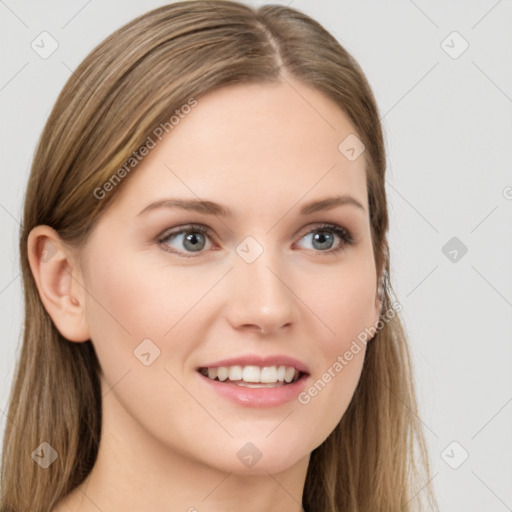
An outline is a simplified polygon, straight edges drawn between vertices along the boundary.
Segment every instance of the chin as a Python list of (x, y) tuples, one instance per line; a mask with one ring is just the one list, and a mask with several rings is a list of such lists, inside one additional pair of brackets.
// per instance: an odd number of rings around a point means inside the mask
[(310, 451), (305, 441), (300, 445), (296, 443), (285, 446), (282, 442), (274, 443), (263, 437), (260, 440), (248, 441), (246, 437), (243, 441), (237, 440), (231, 440), (230, 444), (222, 445), (221, 453), (211, 453), (214, 462), (211, 466), (222, 471), (239, 475), (261, 475), (276, 474), (287, 470), (305, 459), (305, 465), (309, 459)]

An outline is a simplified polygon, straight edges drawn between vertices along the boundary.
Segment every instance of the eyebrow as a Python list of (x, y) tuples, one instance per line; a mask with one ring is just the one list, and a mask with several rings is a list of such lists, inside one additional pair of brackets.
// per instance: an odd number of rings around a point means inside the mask
[[(233, 217), (233, 212), (227, 207), (211, 201), (205, 200), (183, 199), (171, 198), (173, 199), (165, 199), (154, 202), (144, 208), (138, 215), (139, 216), (146, 212), (160, 208), (178, 208), (195, 211), (200, 213), (225, 217)], [(319, 200), (313, 200), (303, 205), (299, 213), (302, 216), (310, 215), (319, 211), (329, 210), (339, 206), (346, 205), (354, 206), (365, 212), (365, 208), (360, 202), (350, 195), (343, 195), (341, 196), (330, 197)]]

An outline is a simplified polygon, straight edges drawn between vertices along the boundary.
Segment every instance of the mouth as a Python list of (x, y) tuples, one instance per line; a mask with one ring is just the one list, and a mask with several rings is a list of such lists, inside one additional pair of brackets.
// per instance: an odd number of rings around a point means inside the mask
[(232, 366), (200, 367), (197, 371), (211, 380), (222, 382), (248, 388), (270, 388), (283, 387), (292, 384), (296, 382), (307, 374), (292, 366), (278, 365), (273, 366), (241, 365), (234, 365)]

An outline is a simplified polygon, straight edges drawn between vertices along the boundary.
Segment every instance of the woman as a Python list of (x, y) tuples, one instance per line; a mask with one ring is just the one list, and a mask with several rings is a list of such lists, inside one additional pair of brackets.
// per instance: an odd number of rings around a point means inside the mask
[(92, 51), (69, 79), (57, 101), (40, 139), (28, 185), (20, 243), (25, 295), (24, 341), (13, 387), (4, 442), (1, 511), (235, 511), (408, 511), (418, 509), (423, 497), (434, 507), (428, 483), (428, 462), (416, 410), (407, 346), (389, 281), (388, 220), (385, 187), (385, 154), (378, 112), (372, 92), (357, 62), (317, 23), (295, 9), (269, 5), (256, 9), (237, 3), (217, 0), (181, 2), (151, 11), (118, 30)]

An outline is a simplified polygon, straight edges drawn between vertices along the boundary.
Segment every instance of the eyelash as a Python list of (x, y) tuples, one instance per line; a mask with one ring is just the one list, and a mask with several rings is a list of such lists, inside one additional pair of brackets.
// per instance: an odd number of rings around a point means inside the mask
[[(346, 229), (335, 224), (323, 223), (315, 227), (300, 237), (300, 240), (314, 232), (330, 231), (337, 235), (341, 241), (338, 247), (324, 251), (315, 251), (321, 254), (332, 255), (340, 252), (355, 244), (350, 232)], [(191, 224), (181, 227), (177, 231), (166, 232), (157, 239), (158, 243), (162, 245), (163, 250), (183, 257), (190, 258), (198, 257), (191, 254), (189, 255), (174, 250), (170, 250), (164, 243), (176, 235), (194, 233), (200, 233), (209, 237), (211, 237), (212, 231), (205, 226), (198, 224)], [(198, 251), (197, 255), (201, 254), (205, 251)]]

